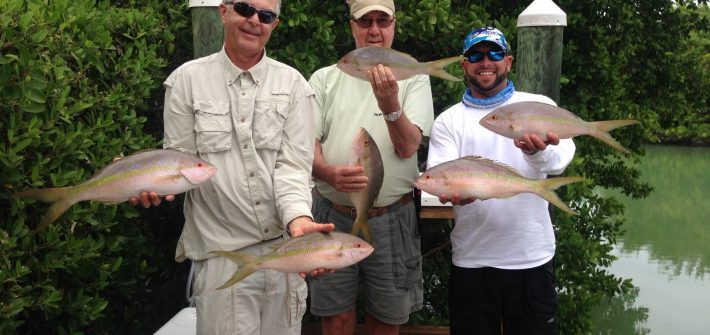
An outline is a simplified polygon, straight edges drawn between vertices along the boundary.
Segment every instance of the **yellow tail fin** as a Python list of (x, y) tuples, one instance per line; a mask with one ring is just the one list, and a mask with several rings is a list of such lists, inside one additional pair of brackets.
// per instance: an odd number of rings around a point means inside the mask
[(578, 215), (578, 213), (569, 208), (558, 196), (554, 191), (561, 186), (576, 182), (587, 180), (582, 177), (557, 177), (555, 178), (541, 179), (539, 181), (542, 187), (542, 188), (538, 194), (552, 204), (566, 212), (574, 215)]
[(429, 74), (446, 80), (457, 81), (462, 81), (462, 79), (454, 76), (445, 71), (443, 68), (448, 65), (455, 62), (463, 60), (463, 56), (455, 56), (434, 61), (428, 62), (426, 64), (429, 70)]
[(612, 120), (610, 121), (600, 121), (592, 122), (594, 127), (594, 131), (590, 135), (599, 139), (615, 149), (628, 154), (630, 151), (624, 147), (608, 133), (610, 131), (616, 128), (640, 123), (635, 120)]
[(237, 269), (231, 278), (226, 281), (223, 285), (217, 288), (219, 290), (229, 287), (235, 284), (250, 275), (258, 269), (259, 257), (243, 253), (230, 251), (212, 251), (212, 253), (225, 257), (237, 264)]
[(34, 234), (41, 232), (64, 213), (75, 202), (68, 199), (69, 190), (73, 187), (64, 187), (62, 188), (52, 188), (28, 190), (19, 192), (13, 194), (13, 198), (27, 199), (45, 202), (52, 204), (47, 211), (36, 228), (31, 231)]
[(371, 242), (371, 237), (368, 222), (367, 224), (367, 219), (363, 219), (357, 218), (356, 219), (351, 230), (351, 234), (357, 236), (357, 235), (361, 235), (367, 242)]

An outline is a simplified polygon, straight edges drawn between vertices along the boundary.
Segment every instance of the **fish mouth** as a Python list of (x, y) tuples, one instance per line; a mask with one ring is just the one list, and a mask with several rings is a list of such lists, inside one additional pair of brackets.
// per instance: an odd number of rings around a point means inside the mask
[(362, 258), (366, 258), (367, 257), (374, 252), (374, 247), (370, 246), (364, 250), (363, 251), (364, 257)]
[(416, 187), (416, 188), (421, 190), (423, 185), (423, 183), (417, 179), (413, 183), (414, 187)]

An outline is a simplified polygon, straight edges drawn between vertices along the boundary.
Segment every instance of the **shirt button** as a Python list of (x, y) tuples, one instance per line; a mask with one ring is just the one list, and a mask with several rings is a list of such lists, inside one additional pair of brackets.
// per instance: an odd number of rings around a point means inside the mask
[(264, 233), (268, 233), (269, 231), (269, 230), (267, 227), (265, 230), (264, 228)]
[(245, 122), (245, 118), (243, 117), (239, 120), (243, 123)]
[[(256, 205), (260, 205), (260, 201), (257, 200), (255, 203)], [(267, 228), (267, 230), (268, 230), (268, 229)]]
[(244, 144), (243, 149), (247, 149), (248, 147), (248, 145), (246, 144)]
[(244, 96), (246, 95), (246, 92), (241, 92), (241, 95)]
[(250, 177), (254, 177), (254, 172), (250, 172), (249, 175)]

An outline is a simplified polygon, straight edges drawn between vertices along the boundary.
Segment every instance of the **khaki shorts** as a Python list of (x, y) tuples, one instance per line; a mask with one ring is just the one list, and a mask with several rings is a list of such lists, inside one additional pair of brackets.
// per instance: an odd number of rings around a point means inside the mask
[[(371, 315), (384, 323), (396, 325), (408, 322), (409, 314), (422, 308), (423, 296), (422, 261), (420, 249), (420, 241), (414, 203), (410, 202), (405, 205), (391, 210), (382, 215), (368, 219), (375, 252), (359, 263), (316, 278), (310, 278), (309, 283), (311, 294), (311, 313), (318, 316), (333, 316), (356, 308), (360, 279), (362, 277), (362, 289), (366, 311)], [(314, 191), (313, 200), (313, 213), (315, 222), (326, 222), (335, 223), (336, 231), (350, 232), (354, 221), (350, 216), (331, 208), (331, 203)]]
[[(236, 264), (224, 257), (216, 257), (195, 262), (195, 281), (193, 286), (197, 317), (197, 334), (284, 334), (299, 335), (301, 331), (301, 321), (306, 308), (307, 288), (304, 280), (294, 273), (289, 274), (268, 270), (259, 270), (232, 286), (221, 290), (215, 290), (229, 279), (236, 270)], [(271, 245), (282, 242), (282, 238), (274, 241), (265, 242), (239, 250), (250, 254), (261, 255), (271, 252)]]

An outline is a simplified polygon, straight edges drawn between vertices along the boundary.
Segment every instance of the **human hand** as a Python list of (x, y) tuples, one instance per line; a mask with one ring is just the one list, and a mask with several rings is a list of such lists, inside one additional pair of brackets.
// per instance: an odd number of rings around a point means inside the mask
[[(134, 206), (140, 203), (144, 208), (149, 208), (152, 204), (152, 206), (156, 206), (160, 205), (161, 201), (161, 197), (155, 192), (141, 192), (138, 197), (129, 197), (129, 203)], [(170, 194), (163, 197), (167, 201), (173, 201), (175, 196)]]
[(368, 178), (364, 174), (364, 168), (361, 166), (335, 166), (332, 173), (330, 185), (340, 192), (346, 192), (346, 193), (359, 191), (363, 189), (367, 186)]
[(380, 110), (384, 113), (390, 113), (400, 110), (400, 106), (398, 98), (398, 84), (396, 79), (390, 68), (380, 64), (379, 64), (368, 71), (368, 72), (372, 88)]
[(520, 149), (524, 154), (528, 155), (532, 155), (538, 152), (546, 149), (547, 145), (559, 145), (559, 137), (555, 134), (549, 131), (546, 135), (547, 139), (543, 140), (536, 135), (524, 135), (522, 138), (513, 140), (516, 147)]
[[(308, 217), (302, 216), (291, 221), (287, 226), (289, 230), (289, 234), (293, 237), (300, 236), (309, 233), (318, 232), (327, 233), (333, 231), (335, 227), (333, 223), (315, 223)], [(309, 273), (303, 272), (299, 273), (300, 278), (305, 278), (309, 274), (314, 277), (320, 276), (325, 274), (334, 272), (336, 270), (330, 269), (316, 269)]]
[(450, 202), (454, 205), (459, 205), (461, 206), (466, 205), (472, 203), (477, 199), (473, 197), (469, 198), (466, 198), (462, 199), (458, 193), (454, 193), (454, 195), (450, 198), (444, 194), (440, 195), (439, 196), (439, 201), (443, 204)]

